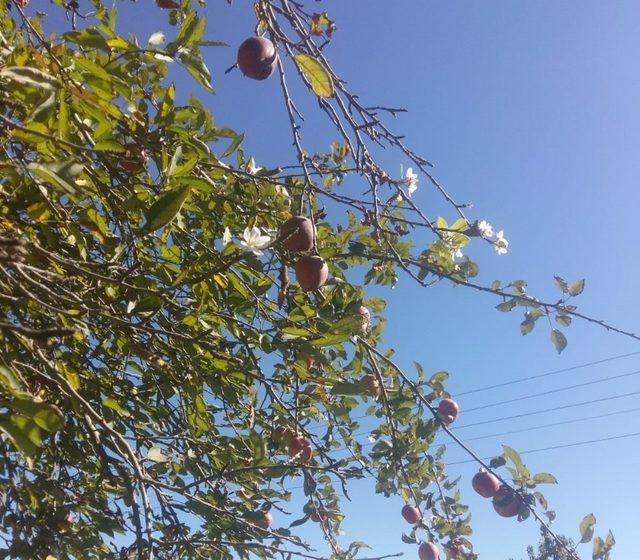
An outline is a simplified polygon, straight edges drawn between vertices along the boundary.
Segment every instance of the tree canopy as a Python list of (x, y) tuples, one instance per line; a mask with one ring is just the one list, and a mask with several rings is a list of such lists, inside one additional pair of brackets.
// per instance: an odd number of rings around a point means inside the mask
[[(426, 287), (442, 281), (495, 296), (498, 311), (523, 313), (520, 329), (524, 336), (544, 317), (558, 353), (568, 344), (563, 332), (575, 317), (629, 336), (635, 336), (578, 312), (573, 300), (584, 290), (584, 281), (555, 280), (558, 290), (545, 300), (529, 295), (525, 280), (477, 284), (478, 264), (464, 254), (469, 243), (490, 243), (499, 255), (509, 250), (505, 235), (455, 201), (431, 173), (430, 164), (385, 123), (402, 109), (381, 106), (349, 90), (324, 53), (337, 27), (318, 2), (255, 1), (256, 33), (272, 41), (279, 54), (267, 63), (282, 91), (293, 142), (292, 160), (269, 170), (244, 153), (241, 133), (217, 126), (202, 96), (179, 105), (170, 63), (180, 64), (207, 93), (214, 90), (202, 50), (223, 46), (205, 35), (205, 21), (192, 1), (157, 0), (157, 10), (167, 9), (166, 41), (119, 34), (117, 4), (64, 2), (27, 6), (28, 0), (0, 3), (0, 507), (0, 558), (61, 559), (286, 557), (319, 558), (295, 532), (302, 523), (316, 522), (335, 559), (360, 558), (363, 542), (342, 543), (340, 506), (353, 479), (372, 477), (381, 496), (399, 495), (420, 514), (401, 539), (407, 543), (434, 542), (451, 558), (473, 559), (471, 516), (443, 463), (444, 445), (433, 444), (441, 433), (509, 487), (520, 520), (533, 516), (551, 540), (553, 513), (539, 487), (556, 481), (549, 473), (531, 473), (510, 446), (487, 465), (447, 428), (452, 417), (437, 409), (447, 397), (447, 372), (403, 371), (383, 339), (385, 301), (368, 295), (367, 286), (394, 286), (401, 274)], [(324, 154), (305, 151), (304, 124), (289, 83), (302, 82), (337, 134)], [(449, 214), (429, 216), (410, 197), (419, 180), (441, 196)], [(409, 164), (400, 177), (377, 163), (381, 148), (393, 149)], [(379, 420), (367, 448), (358, 439), (362, 415)], [(281, 515), (296, 492), (307, 501), (286, 526)], [(608, 558), (613, 536), (595, 541), (593, 558)], [(65, 13), (68, 29), (49, 28), (46, 11)], [(592, 539), (595, 520), (588, 516), (581, 528), (584, 543)], [(347, 176), (358, 188), (345, 187)]]

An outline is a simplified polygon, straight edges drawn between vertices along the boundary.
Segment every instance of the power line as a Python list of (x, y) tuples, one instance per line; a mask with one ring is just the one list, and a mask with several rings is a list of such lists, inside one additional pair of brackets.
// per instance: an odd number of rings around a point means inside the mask
[(609, 362), (620, 359), (640, 354), (640, 351), (630, 353), (612, 356), (610, 357), (566, 368), (559, 369), (540, 374), (519, 378), (513, 380), (486, 386), (458, 393), (455, 395), (456, 397), (475, 393), (503, 387), (531, 380), (536, 379), (576, 370), (582, 368)]
[[(564, 405), (557, 406), (530, 412), (501, 417), (484, 421), (480, 421), (472, 423), (451, 427), (452, 431), (470, 427), (487, 424), (494, 423), (501, 421), (525, 417), (571, 408), (607, 401), (640, 394), (640, 390), (635, 392), (625, 393), (602, 398)], [(368, 430), (355, 433), (354, 437), (371, 434), (373, 430)], [(522, 401), (529, 396), (517, 399)], [(495, 403), (491, 406), (504, 403)], [(589, 381), (587, 384), (594, 383)], [(622, 374), (626, 376), (631, 374)], [(634, 375), (636, 372), (632, 372)]]
[[(568, 443), (521, 451), (519, 455), (526, 455), (535, 453), (562, 449), (582, 446), (640, 436), (640, 432), (632, 432), (634, 433), (621, 434), (607, 437)], [(477, 463), (476, 459), (469, 459), (467, 460), (444, 463), (446, 467), (451, 466), (473, 463)], [(483, 461), (491, 460), (494, 456), (481, 457), (482, 462)], [(289, 490), (301, 489), (305, 486), (299, 485), (301, 486), (290, 487)], [(359, 478), (376, 478), (375, 476), (369, 475), (364, 475)]]
[[(631, 413), (640, 411), (640, 407), (628, 409), (573, 419), (557, 422), (550, 423), (497, 433), (483, 435), (464, 439), (465, 442), (476, 441), (531, 431), (552, 427), (571, 424), (580, 422)], [(366, 442), (361, 444), (361, 448), (370, 447), (378, 442)], [(345, 446), (335, 449), (335, 451), (348, 451), (349, 448)], [(445, 442), (434, 442), (434, 444), (441, 444)]]
[(563, 421), (544, 424), (520, 429), (506, 431), (498, 433), (490, 434), (469, 438), (465, 438), (464, 442), (476, 441), (520, 433), (564, 425), (608, 417), (636, 412), (640, 411), (640, 407), (633, 408), (602, 414), (589, 416)]
[(504, 404), (508, 404), (542, 396), (553, 394), (569, 390), (601, 383), (616, 379), (624, 378), (640, 374), (640, 369), (632, 372), (623, 374), (616, 375), (578, 384), (563, 387), (542, 392), (536, 393), (501, 401), (466, 409), (463, 410), (466, 413), (474, 411), (481, 410)]
[(557, 406), (530, 412), (507, 416), (497, 418), (463, 425), (458, 426), (450, 429), (458, 430), (475, 426), (488, 424), (502, 421), (530, 416), (572, 408), (596, 403), (603, 402), (640, 394), (640, 391), (635, 391), (633, 392), (625, 393), (602, 398), (579, 402), (566, 405)]
[[(609, 362), (631, 356), (640, 355), (640, 351), (617, 355), (606, 358), (569, 367), (555, 370), (540, 374), (516, 379), (497, 384), (491, 385), (470, 390), (454, 394), (453, 397), (458, 397), (471, 394), (521, 383), (527, 381), (542, 378), (591, 366)], [(592, 384), (616, 378), (615, 376), (608, 378), (585, 383), (585, 385)], [(362, 415), (353, 417), (352, 420), (358, 420), (371, 416), (367, 414)], [(580, 386), (580, 385), (568, 387), (557, 391), (566, 390)], [(622, 377), (636, 374), (639, 372), (633, 372), (629, 374), (622, 374)], [(508, 402), (517, 402), (515, 401), (506, 401), (494, 404), (505, 404)], [(472, 410), (480, 409), (480, 407), (465, 410), (466, 413)], [(369, 432), (362, 432), (354, 435), (361, 435)], [(411, 408), (419, 408), (417, 405)], [(486, 405), (487, 408), (494, 405)], [(533, 398), (528, 396), (524, 398)]]
[[(526, 450), (518, 453), (521, 455), (530, 454), (547, 451), (575, 447), (592, 444), (640, 436), (640, 432), (636, 432), (632, 433), (624, 434), (602, 438), (557, 445), (534, 449)], [(469, 460), (459, 461), (447, 463), (447, 466), (457, 465), (478, 462), (474, 459)], [(489, 460), (494, 457), (485, 457), (481, 460)]]

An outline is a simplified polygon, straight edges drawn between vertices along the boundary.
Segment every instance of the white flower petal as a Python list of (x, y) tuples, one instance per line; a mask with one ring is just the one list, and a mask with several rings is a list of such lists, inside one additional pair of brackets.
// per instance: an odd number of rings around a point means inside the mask
[(155, 32), (150, 36), (148, 40), (148, 44), (155, 46), (161, 45), (165, 40), (165, 35), (161, 32)]

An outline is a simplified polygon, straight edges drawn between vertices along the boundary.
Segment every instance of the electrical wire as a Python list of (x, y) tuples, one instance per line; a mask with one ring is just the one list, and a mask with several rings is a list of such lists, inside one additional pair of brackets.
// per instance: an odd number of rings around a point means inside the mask
[(640, 394), (640, 390), (616, 395), (574, 403), (566, 405), (561, 405), (535, 411), (513, 415), (505, 416), (488, 420), (471, 423), (450, 428), (457, 431), (461, 429), (494, 423), (502, 421), (520, 418), (551, 412), (573, 408), (581, 406), (614, 400)]
[(632, 356), (639, 355), (640, 351), (617, 355), (595, 361), (589, 362), (582, 364), (565, 368), (554, 370), (540, 374), (520, 378), (500, 383), (477, 388), (458, 393), (454, 396), (458, 397), (507, 386), (532, 380), (567, 372), (591, 366), (605, 363)]
[[(556, 445), (526, 450), (519, 452), (519, 455), (527, 455), (542, 452), (582, 446), (640, 436), (640, 432), (632, 432), (634, 433), (620, 434), (607, 437)], [(478, 462), (474, 459), (469, 459), (467, 460), (457, 461), (445, 463), (447, 467)], [(489, 456), (485, 457), (482, 457), (481, 460), (486, 461), (491, 460), (495, 456)], [(304, 488), (301, 484), (300, 486), (290, 487), (289, 490), (292, 490)], [(360, 479), (377, 477), (370, 475), (364, 475), (360, 477)]]
[[(628, 409), (573, 419), (563, 421), (544, 424), (529, 427), (473, 437), (464, 439), (464, 442), (476, 441), (532, 431), (547, 428), (561, 426), (591, 420), (631, 413), (640, 411), (640, 407)], [(362, 442), (361, 448), (371, 447), (378, 442)], [(334, 451), (348, 451), (349, 449), (345, 446), (339, 448), (335, 448)], [(441, 441), (437, 441), (433, 444), (438, 445), (445, 443)]]
[(505, 404), (508, 404), (542, 396), (553, 394), (569, 390), (597, 384), (613, 380), (634, 376), (640, 374), (640, 369), (632, 372), (623, 374), (616, 375), (595, 380), (567, 386), (542, 392), (536, 393), (501, 401), (475, 407), (463, 409), (465, 413), (486, 409)]
[[(531, 454), (539, 452), (569, 448), (604, 442), (640, 436), (640, 432), (632, 432), (634, 433), (622, 434), (601, 438), (551, 446), (540, 448), (526, 450), (518, 453), (521, 455)], [(461, 461), (451, 462), (447, 463), (447, 466), (459, 465), (478, 462), (474, 459)], [(485, 457), (481, 460), (489, 460), (493, 457)]]

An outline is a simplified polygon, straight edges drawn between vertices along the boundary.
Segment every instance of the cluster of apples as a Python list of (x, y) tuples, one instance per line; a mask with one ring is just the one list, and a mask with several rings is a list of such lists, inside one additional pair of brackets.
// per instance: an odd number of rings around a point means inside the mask
[(501, 484), (497, 477), (488, 471), (482, 469), (472, 478), (472, 487), (482, 497), (492, 499), (494, 509), (501, 517), (513, 517), (519, 514), (522, 504), (522, 500), (521, 496), (512, 490), (509, 486)]
[[(305, 252), (311, 250), (315, 242), (315, 231), (312, 220), (304, 216), (294, 216), (285, 222), (280, 229), (280, 236), (283, 240), (283, 247), (292, 253)], [(315, 291), (326, 283), (328, 276), (328, 266), (322, 257), (315, 255), (304, 255), (297, 260), (295, 266), (297, 281), (301, 288), (306, 291)]]
[(306, 438), (297, 434), (294, 430), (287, 426), (280, 426), (273, 432), (273, 438), (276, 443), (286, 448), (290, 457), (297, 460), (301, 463), (306, 464), (310, 462), (313, 457), (313, 448), (311, 442)]

